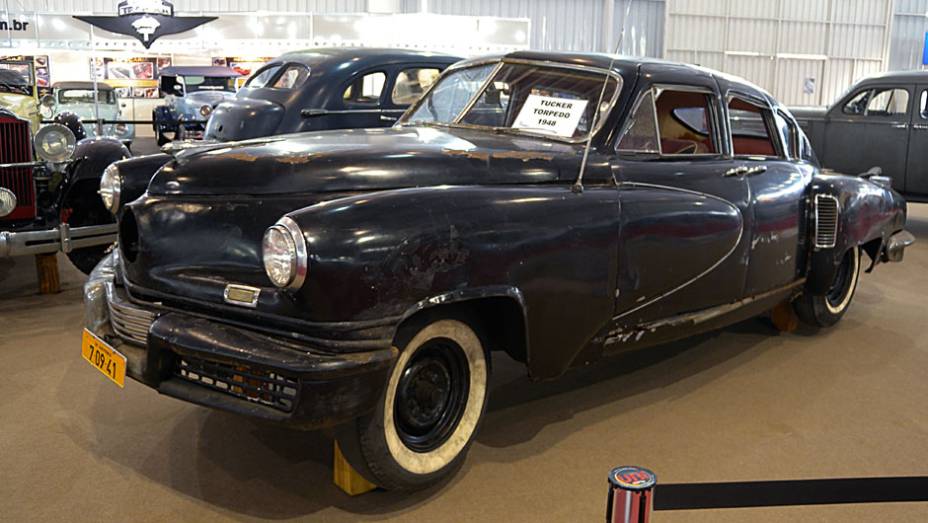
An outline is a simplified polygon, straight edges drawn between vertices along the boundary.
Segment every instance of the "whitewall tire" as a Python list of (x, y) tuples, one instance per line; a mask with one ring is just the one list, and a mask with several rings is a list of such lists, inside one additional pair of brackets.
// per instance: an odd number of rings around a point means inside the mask
[[(474, 438), (487, 403), (488, 362), (484, 347), (476, 332), (465, 322), (455, 319), (440, 319), (423, 326), (401, 349), (375, 412), (356, 421), (354, 430), (340, 430), (339, 435), (340, 446), (351, 448), (353, 443), (342, 441), (346, 437), (357, 436), (355, 458), (347, 453), (349, 459), (375, 483), (387, 489), (413, 489), (426, 487), (453, 473), (461, 464)], [(363, 463), (354, 463), (359, 458)]]
[(855, 247), (846, 252), (837, 270), (830, 288), (823, 294), (815, 294), (805, 293), (794, 302), (796, 311), (799, 316), (805, 323), (818, 327), (828, 327), (837, 323), (847, 311), (853, 299), (858, 285), (861, 260), (861, 250)]

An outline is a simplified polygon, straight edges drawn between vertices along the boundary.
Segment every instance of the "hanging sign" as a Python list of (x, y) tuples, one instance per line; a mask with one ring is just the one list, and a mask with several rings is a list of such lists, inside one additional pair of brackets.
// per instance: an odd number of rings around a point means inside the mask
[(191, 30), (203, 24), (217, 19), (217, 17), (183, 17), (175, 16), (173, 4), (165, 0), (124, 0), (117, 5), (117, 16), (75, 16), (74, 18), (88, 23), (103, 30), (134, 37), (147, 49), (161, 36), (180, 33)]

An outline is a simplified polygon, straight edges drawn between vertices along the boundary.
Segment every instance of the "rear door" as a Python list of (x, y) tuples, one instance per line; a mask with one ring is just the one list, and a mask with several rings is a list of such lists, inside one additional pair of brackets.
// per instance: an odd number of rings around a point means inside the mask
[(904, 183), (904, 193), (918, 195), (928, 195), (928, 84), (919, 84), (916, 89), (917, 96), (915, 108), (912, 112), (912, 118), (907, 159), (907, 164)]
[(859, 174), (875, 167), (880, 167), (885, 175), (892, 177), (897, 187), (904, 180), (908, 145), (911, 100), (913, 96), (914, 86), (900, 85), (875, 85), (869, 84), (854, 92), (830, 110), (826, 130), (825, 152), (822, 160), (826, 167), (845, 174)]
[(387, 94), (387, 90), (389, 67), (373, 70), (367, 70), (356, 75), (344, 86), (342, 96), (343, 110), (329, 111), (326, 128), (331, 129), (384, 127), (392, 124), (381, 119)]
[(752, 296), (787, 285), (797, 279), (799, 264), (803, 258), (800, 252), (803, 235), (805, 193), (814, 172), (812, 166), (800, 161), (795, 122), (784, 113), (775, 110), (761, 92), (740, 85), (732, 89), (727, 89), (728, 126), (734, 164), (739, 176), (744, 177), (749, 185), (753, 222), (744, 295)]

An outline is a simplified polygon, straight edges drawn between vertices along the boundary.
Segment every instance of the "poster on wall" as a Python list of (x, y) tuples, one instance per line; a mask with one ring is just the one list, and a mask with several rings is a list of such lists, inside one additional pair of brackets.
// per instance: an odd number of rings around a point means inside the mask
[(245, 78), (249, 77), (252, 73), (269, 61), (275, 57), (245, 57), (240, 56), (236, 57), (212, 57), (212, 65), (217, 66), (229, 67), (239, 73)]
[(118, 96), (126, 98), (159, 98), (157, 77), (161, 69), (170, 66), (172, 62), (170, 57), (129, 57), (123, 58), (99, 57), (91, 60), (91, 75), (115, 88)]
[[(35, 83), (38, 93), (39, 98), (52, 92), (50, 77), (49, 57), (46, 55), (17, 55), (15, 56), (1, 56), (0, 60), (7, 62), (4, 68), (17, 70), (25, 77), (32, 77)], [(30, 76), (29, 65), (32, 64), (32, 73)]]

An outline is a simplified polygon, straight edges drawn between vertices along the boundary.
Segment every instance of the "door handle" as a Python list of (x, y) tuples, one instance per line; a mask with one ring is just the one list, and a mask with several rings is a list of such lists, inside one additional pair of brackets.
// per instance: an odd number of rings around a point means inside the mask
[(381, 114), (379, 117), (380, 120), (386, 122), (395, 122), (399, 119), (396, 117)]
[(913, 124), (913, 127), (912, 125), (913, 130), (928, 130), (928, 124)]
[(728, 170), (724, 174), (725, 177), (741, 176), (746, 174), (750, 169), (746, 166), (742, 165)]
[(893, 124), (892, 127), (894, 129), (906, 129), (908, 128), (908, 124), (904, 123), (900, 124)]

